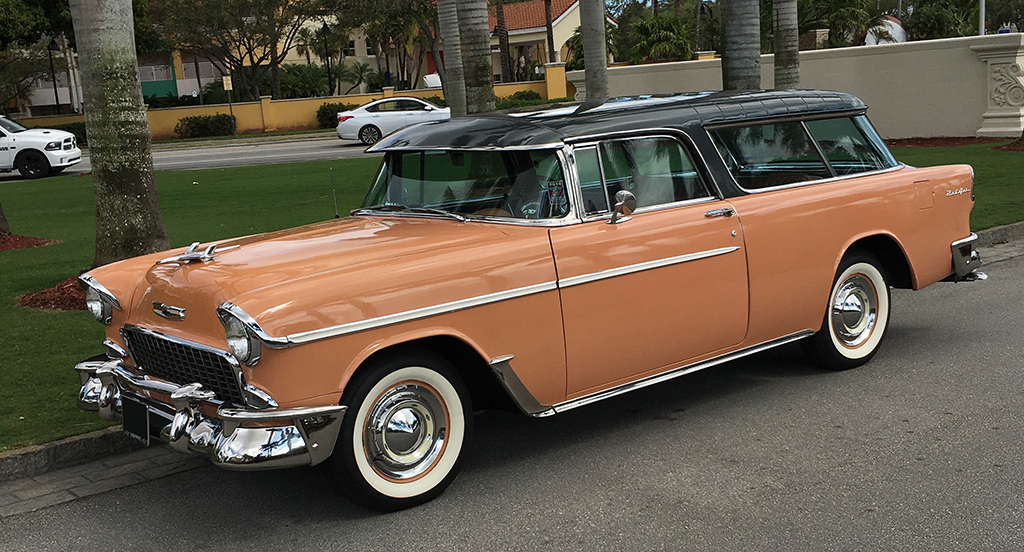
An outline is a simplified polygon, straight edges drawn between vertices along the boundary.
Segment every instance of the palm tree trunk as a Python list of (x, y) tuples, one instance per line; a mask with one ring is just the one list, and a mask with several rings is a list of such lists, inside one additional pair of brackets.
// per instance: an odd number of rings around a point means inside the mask
[(496, 108), (493, 88), (493, 69), (491, 61), (486, 0), (457, 0), (458, 18), (462, 33), (462, 49), (465, 74), (467, 113), (471, 114), (492, 111)]
[(722, 65), (723, 79), (723, 90), (755, 90), (760, 88), (760, 33), (759, 4), (758, 0), (723, 0), (720, 4), (724, 8)]
[(790, 89), (799, 87), (799, 44), (797, 10), (797, 0), (774, 0), (773, 4), (774, 16), (774, 89)]
[(505, 19), (504, 6), (504, 0), (495, 0), (496, 30), (498, 36), (501, 65), (501, 78), (503, 83), (512, 82), (512, 63), (509, 45), (508, 32)]
[(5, 236), (11, 233), (9, 224), (6, 218), (5, 214), (3, 210), (2, 205), (0, 205), (0, 236)]
[(557, 60), (555, 49), (553, 34), (552, 17), (552, 9), (551, 0), (544, 0), (545, 14), (545, 23), (547, 42), (548, 56), (548, 63), (555, 63)]
[(271, 83), (271, 94), (274, 99), (281, 99), (282, 97), (280, 75), (280, 62), (277, 42), (275, 41), (273, 45), (270, 61)]
[(651, 0), (651, 3), (652, 15), (655, 16), (659, 15), (659, 0)]
[(82, 73), (85, 119), (92, 167), (96, 209), (96, 252), (94, 264), (98, 266), (122, 259), (169, 248), (169, 244), (163, 222), (154, 176), (148, 123), (144, 109), (136, 53), (131, 0), (71, 0), (70, 5)]
[[(446, 101), (451, 110), (451, 117), (461, 117), (467, 115), (466, 102), (466, 83), (461, 51), (461, 44), (459, 30), (459, 23), (456, 0), (437, 0), (438, 21), (444, 57), (443, 71), (447, 78), (447, 87), (444, 92)], [(439, 63), (439, 71), (443, 70)]]
[(608, 97), (607, 74), (607, 48), (605, 32), (605, 13), (603, 0), (580, 0), (579, 5), (584, 58), (585, 62), (585, 91), (587, 100), (603, 100)]

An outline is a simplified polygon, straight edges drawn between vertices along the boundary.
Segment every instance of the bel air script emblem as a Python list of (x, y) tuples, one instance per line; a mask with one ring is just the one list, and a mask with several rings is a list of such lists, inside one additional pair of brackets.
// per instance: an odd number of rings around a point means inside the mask
[(168, 320), (184, 320), (185, 316), (184, 314), (186, 309), (169, 305), (154, 301), (153, 304), (153, 309), (156, 314)]

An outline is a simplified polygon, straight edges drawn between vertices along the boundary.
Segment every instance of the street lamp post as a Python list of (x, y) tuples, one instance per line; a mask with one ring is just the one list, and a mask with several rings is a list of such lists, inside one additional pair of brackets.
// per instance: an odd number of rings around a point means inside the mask
[(55, 75), (55, 72), (53, 62), (53, 52), (61, 50), (53, 37), (50, 42), (47, 49), (48, 53), (51, 72), (51, 82), (52, 82), (55, 99), (55, 103), (58, 115), (61, 115), (61, 110)]
[(331, 58), (328, 45), (328, 33), (331, 31), (325, 21), (321, 29), (325, 49), (326, 63), (328, 86), (328, 96), (333, 96), (333, 82), (331, 72)]

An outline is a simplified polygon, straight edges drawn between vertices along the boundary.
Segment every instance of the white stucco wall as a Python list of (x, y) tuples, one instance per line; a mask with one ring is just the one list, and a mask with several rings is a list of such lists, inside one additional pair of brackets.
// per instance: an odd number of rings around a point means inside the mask
[[(838, 90), (859, 96), (869, 107), (868, 115), (883, 136), (888, 138), (991, 135), (1020, 136), (1024, 123), (1024, 36), (1020, 34), (996, 35), (800, 52), (801, 88)], [(711, 60), (632, 66), (610, 67), (608, 73), (610, 95), (628, 95), (713, 90), (721, 89), (721, 61)], [(774, 55), (764, 55), (761, 59), (763, 88), (773, 88)], [(584, 87), (582, 71), (568, 73), (567, 78), (580, 89)]]

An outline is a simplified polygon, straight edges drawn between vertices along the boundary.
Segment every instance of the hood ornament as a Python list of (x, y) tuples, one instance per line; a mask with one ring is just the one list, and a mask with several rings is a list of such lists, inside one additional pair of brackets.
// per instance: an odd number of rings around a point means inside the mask
[(218, 244), (212, 244), (204, 250), (199, 250), (200, 242), (193, 242), (185, 252), (179, 255), (159, 260), (155, 264), (178, 263), (188, 263), (196, 261), (207, 262), (214, 259), (215, 251), (222, 252), (240, 247), (237, 245), (230, 246), (218, 249)]
[(168, 320), (184, 320), (186, 308), (178, 307), (164, 304), (160, 302), (155, 301), (152, 303), (154, 313)]

